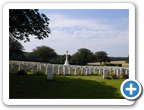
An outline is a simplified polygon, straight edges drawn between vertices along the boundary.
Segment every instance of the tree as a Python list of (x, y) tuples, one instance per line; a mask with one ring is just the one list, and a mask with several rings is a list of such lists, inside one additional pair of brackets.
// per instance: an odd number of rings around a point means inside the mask
[(12, 37), (9, 37), (9, 56), (11, 56), (23, 54), (24, 46), (23, 48), (22, 44)]
[(89, 62), (87, 61), (91, 61), (95, 58), (94, 57), (93, 51), (92, 53), (89, 49), (83, 48), (79, 49), (78, 48), (78, 52), (76, 52), (76, 53), (72, 55), (72, 59), (76, 61), (77, 64), (81, 64), (85, 65)]
[(23, 42), (30, 41), (29, 36), (29, 35), (33, 35), (37, 37), (36, 38), (41, 40), (42, 39), (50, 36), (47, 35), (51, 32), (48, 26), (49, 26), (49, 21), (48, 23), (49, 19), (46, 15), (42, 13), (42, 14), (39, 13), (37, 9), (10, 9), (9, 12), (9, 35), (14, 37), (19, 40), (26, 40)]
[(106, 60), (106, 62), (110, 62), (111, 61), (109, 57), (107, 57)]
[(95, 52), (96, 57), (99, 61), (101, 66), (102, 64), (102, 62), (106, 62), (106, 61), (108, 57), (107, 56), (108, 54), (106, 52), (102, 51), (97, 51), (99, 52)]
[(125, 62), (128, 63), (129, 63), (129, 54), (127, 58), (125, 58)]
[(35, 48), (37, 49), (33, 49), (33, 54), (38, 57), (42, 58), (42, 59), (45, 63), (48, 59), (48, 61), (52, 58), (56, 57), (57, 55), (57, 53), (51, 48), (47, 46), (39, 46), (37, 47)]

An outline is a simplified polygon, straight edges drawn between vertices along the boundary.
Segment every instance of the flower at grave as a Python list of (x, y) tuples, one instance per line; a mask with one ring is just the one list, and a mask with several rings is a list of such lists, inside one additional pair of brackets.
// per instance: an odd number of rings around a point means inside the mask
[(124, 77), (122, 78), (129, 78), (129, 75), (124, 73), (123, 73), (120, 75)]
[(115, 73), (113, 74), (109, 74), (111, 75), (113, 79), (117, 79), (117, 75)]
[(120, 74), (123, 76), (124, 76), (124, 73)]

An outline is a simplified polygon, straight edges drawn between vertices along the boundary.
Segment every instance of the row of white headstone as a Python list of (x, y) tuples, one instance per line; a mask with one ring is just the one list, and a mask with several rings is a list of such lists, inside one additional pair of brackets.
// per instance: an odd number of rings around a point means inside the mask
[[(55, 64), (51, 64), (37, 63), (32, 63), (16, 62), (10, 62), (9, 68), (11, 72), (11, 68), (12, 69), (14, 70), (14, 74), (17, 74), (18, 72), (18, 70), (24, 70), (26, 75), (27, 73), (27, 71), (33, 69), (33, 74), (36, 74), (38, 69), (40, 69), (41, 70), (43, 74), (45, 74), (45, 70), (46, 70), (47, 78), (47, 80), (53, 80), (53, 75), (62, 75), (64, 71), (64, 75), (68, 75), (68, 71), (69, 71), (69, 75), (73, 75), (73, 68), (75, 71), (75, 75), (78, 75), (79, 73), (79, 69), (81, 69), (81, 74), (84, 75), (92, 75), (93, 72), (96, 72), (96, 74), (98, 69), (99, 71), (99, 75), (102, 75), (102, 70), (103, 72), (103, 79), (106, 79), (108, 72), (109, 71), (114, 71), (114, 74), (115, 72), (117, 76), (119, 79), (120, 75), (124, 72), (124, 69), (126, 69), (125, 72), (127, 74), (129, 74), (129, 70), (128, 68), (116, 67), (97, 66), (85, 66), (71, 65), (67, 66)], [(57, 71), (58, 68), (58, 73)]]

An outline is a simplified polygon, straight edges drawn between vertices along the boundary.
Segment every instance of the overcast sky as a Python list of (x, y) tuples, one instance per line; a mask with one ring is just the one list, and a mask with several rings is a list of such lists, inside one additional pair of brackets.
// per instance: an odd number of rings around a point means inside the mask
[(82, 48), (86, 48), (91, 50), (93, 52), (101, 51), (105, 51), (109, 55), (107, 56), (120, 57), (127, 57), (129, 54), (129, 10), (127, 9), (74, 9), (43, 9), (38, 12), (43, 13), (51, 20), (49, 21), (50, 25), (49, 26), (52, 32), (53, 33), (49, 35), (49, 37), (42, 40), (34, 39), (34, 36), (30, 36), (30, 42), (24, 43), (22, 40), (21, 42), (24, 47), (26, 52), (32, 52), (32, 49), (36, 48), (36, 46), (41, 46), (43, 45), (48, 46), (54, 49), (57, 53), (58, 54), (62, 55), (66, 53), (67, 49), (71, 55), (75, 53), (78, 49)]

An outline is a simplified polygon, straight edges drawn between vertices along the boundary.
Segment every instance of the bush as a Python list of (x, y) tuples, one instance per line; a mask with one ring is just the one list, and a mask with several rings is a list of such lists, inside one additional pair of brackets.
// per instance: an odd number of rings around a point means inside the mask
[(36, 73), (36, 75), (42, 75), (42, 71), (38, 70)]
[(82, 71), (83, 70), (79, 69), (79, 73), (77, 74), (82, 75)]
[(107, 79), (113, 79), (113, 78), (109, 73), (107, 76)]
[(97, 73), (96, 72), (92, 72), (92, 75), (96, 75)]
[(97, 71), (97, 75), (100, 75), (99, 71)]
[(122, 64), (115, 64), (115, 66), (122, 66)]
[(24, 70), (20, 70), (19, 72), (18, 70), (18, 75), (24, 75), (25, 73), (25, 71)]
[[(64, 64), (66, 62), (48, 62), (51, 64)], [(73, 62), (69, 62), (70, 65), (74, 65), (74, 63)]]
[(99, 75), (99, 72), (92, 72), (92, 75), (97, 76)]
[(123, 65), (121, 64), (109, 64), (103, 63), (103, 66), (116, 66), (121, 67)]

